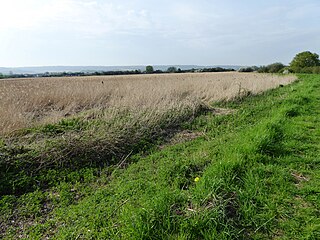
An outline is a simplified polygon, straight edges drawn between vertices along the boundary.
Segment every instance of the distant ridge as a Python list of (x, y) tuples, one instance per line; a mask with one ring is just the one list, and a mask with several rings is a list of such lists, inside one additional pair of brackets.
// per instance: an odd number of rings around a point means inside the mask
[[(5, 74), (38, 74), (48, 72), (84, 72), (88, 73), (92, 72), (109, 71), (113, 71), (140, 70), (144, 71), (146, 66), (140, 65), (135, 66), (51, 66), (29, 67), (20, 67), (10, 68), (0, 67), (0, 73)], [(204, 66), (194, 65), (153, 65), (155, 70), (160, 70), (165, 71), (170, 67), (174, 67), (179, 68), (182, 70), (195, 69), (210, 68), (215, 67), (228, 68), (237, 70), (243, 66), (223, 65)]]

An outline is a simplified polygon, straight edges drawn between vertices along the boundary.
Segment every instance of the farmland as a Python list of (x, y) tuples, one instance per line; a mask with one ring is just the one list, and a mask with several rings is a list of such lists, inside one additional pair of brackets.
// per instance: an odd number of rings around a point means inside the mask
[(124, 110), (138, 112), (142, 112), (147, 109), (151, 112), (162, 113), (175, 108), (195, 108), (201, 104), (208, 104), (214, 101), (233, 98), (248, 93), (255, 94), (268, 89), (277, 87), (281, 84), (286, 85), (296, 78), (292, 76), (281, 77), (274, 75), (227, 73), (200, 73), (196, 74), (171, 74), (132, 76), (92, 77), (57, 78), (46, 78), (15, 80), (0, 80), (0, 129), (2, 133), (14, 131), (18, 129), (46, 123), (54, 123), (65, 117), (89, 110), (96, 112), (106, 110), (111, 113), (105, 113), (106, 118), (112, 118), (112, 115)]
[[(319, 206), (319, 109), (319, 75), (300, 75), (299, 80), (293, 75), (286, 76), (255, 74), (221, 73), (215, 74), (183, 74), (106, 77), (5, 80), (0, 82), (1, 102), (0, 113), (1, 119), (0, 164), (1, 170), (0, 229), (3, 238), (103, 239), (301, 239), (316, 239), (320, 237)], [(181, 132), (190, 134), (182, 141), (169, 141)]]

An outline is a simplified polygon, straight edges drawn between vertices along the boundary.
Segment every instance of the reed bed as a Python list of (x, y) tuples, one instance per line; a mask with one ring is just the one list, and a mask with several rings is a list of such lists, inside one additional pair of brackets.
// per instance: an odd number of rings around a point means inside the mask
[(142, 118), (159, 118), (171, 111), (183, 111), (183, 109), (197, 109), (201, 105), (207, 105), (212, 102), (222, 100), (228, 100), (249, 92), (255, 94), (273, 88), (291, 83), (297, 78), (291, 75), (285, 76), (249, 73), (189, 73), (185, 74), (165, 74), (122, 76), (101, 76), (54, 78), (44, 78), (5, 80), (0, 80), (0, 134), (6, 134), (24, 128), (28, 128), (50, 123), (56, 123), (65, 118), (80, 115), (89, 118), (93, 116), (108, 119), (114, 119), (120, 112), (127, 111), (138, 120)]
[[(65, 176), (64, 171), (68, 172), (87, 167), (119, 166), (126, 160), (129, 155), (149, 149), (154, 143), (162, 142), (183, 123), (190, 121), (203, 112), (212, 101), (225, 100), (246, 96), (250, 93), (255, 94), (268, 89), (287, 84), (295, 80), (295, 76), (288, 76), (236, 73), (195, 73), (193, 74), (172, 74), (150, 75), (98, 77), (52, 78), (44, 78), (9, 80), (0, 80), (0, 194), (20, 194), (40, 188), (46, 188), (60, 176)], [(55, 176), (49, 171), (56, 171)], [(44, 176), (50, 176), (48, 181)]]

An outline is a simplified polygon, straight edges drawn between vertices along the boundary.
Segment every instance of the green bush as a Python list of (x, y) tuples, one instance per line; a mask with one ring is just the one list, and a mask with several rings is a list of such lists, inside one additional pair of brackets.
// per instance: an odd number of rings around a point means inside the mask
[(149, 74), (154, 72), (154, 70), (153, 66), (149, 65), (147, 66), (146, 67), (146, 73), (148, 73)]
[(261, 66), (258, 70), (258, 72), (263, 73), (282, 73), (284, 69), (286, 66), (283, 64), (279, 62), (275, 62), (277, 63), (273, 63), (266, 66)]
[(320, 64), (319, 55), (315, 53), (311, 53), (310, 51), (306, 51), (304, 52), (298, 53), (291, 62), (290, 64), (290, 68), (293, 72), (298, 73), (312, 73), (312, 67), (315, 67), (320, 66)]

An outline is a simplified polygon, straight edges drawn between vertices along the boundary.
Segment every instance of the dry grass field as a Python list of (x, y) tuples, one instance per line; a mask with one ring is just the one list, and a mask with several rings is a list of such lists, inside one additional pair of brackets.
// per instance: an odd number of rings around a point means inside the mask
[[(7, 116), (7, 134), (0, 135), (0, 239), (166, 239), (274, 239), (280, 237), (288, 239), (320, 239), (318, 213), (320, 208), (319, 189), (319, 131), (320, 77), (316, 75), (297, 75), (299, 81), (255, 96), (246, 97), (249, 91), (255, 93), (293, 81), (296, 77), (288, 76), (232, 73), (214, 74), (192, 74), (152, 75), (54, 79), (6, 80), (1, 82), (3, 110), (7, 111), (11, 107), (12, 115), (1, 115), (1, 120)], [(16, 125), (14, 106), (23, 121)], [(8, 133), (17, 128), (37, 124), (37, 126)], [(229, 102), (211, 103), (215, 100), (232, 98)], [(16, 99), (8, 93), (16, 94)], [(215, 114), (220, 109), (221, 116)]]
[(73, 116), (80, 113), (88, 118), (92, 117), (96, 118), (98, 112), (99, 117), (114, 119), (119, 112), (128, 111), (135, 115), (138, 120), (142, 118), (153, 118), (172, 110), (195, 109), (201, 105), (214, 101), (233, 98), (249, 92), (255, 94), (265, 90), (288, 84), (294, 81), (296, 77), (291, 75), (285, 76), (244, 73), (193, 73), (191, 74), (172, 74), (150, 75), (116, 76), (75, 77), (61, 78), (45, 78), (6, 80), (0, 80), (0, 134), (9, 133), (18, 129), (49, 123), (54, 123), (68, 116)]

